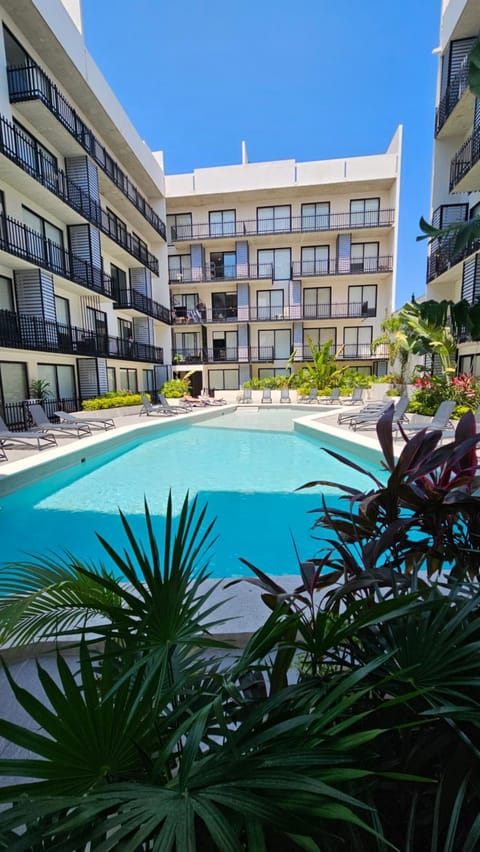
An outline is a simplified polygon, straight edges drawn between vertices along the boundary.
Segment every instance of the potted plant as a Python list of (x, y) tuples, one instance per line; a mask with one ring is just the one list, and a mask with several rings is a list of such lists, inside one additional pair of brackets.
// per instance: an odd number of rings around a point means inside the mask
[(48, 399), (52, 397), (51, 385), (46, 379), (36, 379), (31, 382), (29, 389), (33, 399), (29, 401), (35, 401), (44, 404)]

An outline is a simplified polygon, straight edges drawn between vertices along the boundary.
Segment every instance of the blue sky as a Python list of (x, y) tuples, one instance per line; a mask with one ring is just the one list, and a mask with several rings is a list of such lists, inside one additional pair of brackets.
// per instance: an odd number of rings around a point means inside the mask
[(141, 135), (153, 150), (164, 150), (166, 173), (188, 172), (195, 168), (240, 162), (242, 139), (246, 139), (250, 161), (294, 158), (299, 161), (372, 154), (385, 151), (398, 123), (404, 127), (397, 306), (425, 289), (426, 243), (415, 243), (420, 215), (429, 215), (430, 183), (437, 59), (431, 52), (438, 43), (440, 0), (301, 0), (244, 0), (236, 4), (217, 0), (183, 0), (181, 4), (150, 0), (83, 0), (84, 28), (88, 48)]

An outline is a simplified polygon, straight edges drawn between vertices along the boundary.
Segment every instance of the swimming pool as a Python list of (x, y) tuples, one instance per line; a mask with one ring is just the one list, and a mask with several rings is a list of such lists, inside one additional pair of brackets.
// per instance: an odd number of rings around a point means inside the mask
[[(125, 545), (118, 513), (120, 507), (140, 537), (144, 536), (143, 505), (146, 496), (160, 537), (163, 532), (163, 515), (169, 490), (173, 493), (174, 507), (178, 510), (186, 492), (198, 496), (201, 505), (208, 504), (208, 518), (217, 517), (215, 531), (218, 538), (209, 567), (214, 577), (243, 576), (248, 571), (239, 561), (240, 555), (272, 575), (298, 573), (292, 535), (303, 561), (318, 552), (319, 543), (312, 539), (310, 510), (321, 505), (318, 491), (295, 493), (295, 489), (311, 479), (325, 479), (365, 487), (366, 478), (342, 465), (322, 451), (319, 439), (294, 431), (292, 411), (241, 409), (201, 422), (189, 421), (164, 423), (161, 433), (153, 434), (148, 430), (123, 446), (30, 485), (0, 499), (1, 562), (25, 560), (25, 553), (38, 555), (68, 550), (80, 559), (107, 559), (95, 535), (96, 531), (113, 544)], [(328, 499), (335, 499), (339, 492), (333, 489)]]

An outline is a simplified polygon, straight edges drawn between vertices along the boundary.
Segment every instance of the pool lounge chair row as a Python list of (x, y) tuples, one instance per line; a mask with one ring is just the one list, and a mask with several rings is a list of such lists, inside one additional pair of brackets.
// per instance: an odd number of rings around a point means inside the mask
[[(456, 404), (454, 401), (445, 401), (440, 404), (431, 421), (426, 423), (409, 423), (406, 413), (409, 401), (408, 396), (404, 394), (398, 401), (394, 408), (392, 423), (394, 432), (400, 434), (400, 426), (406, 433), (413, 432), (438, 430), (443, 432), (454, 430), (454, 425), (450, 419)], [(392, 404), (391, 400), (386, 402), (373, 402), (369, 403), (357, 413), (347, 412), (339, 414), (337, 421), (340, 424), (348, 424), (349, 428), (356, 430), (376, 426), (381, 417)]]
[(56, 411), (55, 415), (60, 419), (60, 423), (51, 423), (43, 407), (39, 403), (28, 406), (35, 427), (27, 431), (11, 431), (0, 416), (0, 460), (7, 460), (5, 449), (35, 449), (39, 451), (57, 445), (56, 435), (79, 438), (83, 436), (92, 434), (92, 429), (110, 429), (116, 427), (113, 418), (91, 418), (87, 419), (77, 418), (73, 415), (62, 411)]

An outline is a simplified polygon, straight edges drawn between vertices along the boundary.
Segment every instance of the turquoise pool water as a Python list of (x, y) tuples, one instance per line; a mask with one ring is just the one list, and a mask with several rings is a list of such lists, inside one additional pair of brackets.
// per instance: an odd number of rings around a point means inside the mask
[[(251, 409), (200, 423), (171, 424), (160, 434), (133, 441), (118, 450), (77, 465), (0, 499), (1, 563), (23, 560), (26, 554), (58, 553), (67, 550), (80, 558), (107, 558), (94, 533), (99, 533), (111, 543), (124, 547), (124, 539), (118, 514), (118, 507), (125, 513), (140, 537), (144, 535), (143, 504), (146, 495), (160, 537), (163, 531), (163, 519), (168, 493), (171, 488), (177, 511), (186, 492), (199, 497), (200, 504), (208, 503), (208, 516), (217, 518), (215, 530), (218, 537), (212, 556), (210, 567), (214, 577), (242, 576), (249, 572), (238, 560), (242, 556), (271, 574), (297, 573), (293, 536), (303, 561), (318, 552), (320, 544), (312, 538), (310, 510), (320, 505), (319, 491), (295, 493), (296, 487), (316, 478), (366, 487), (367, 479), (327, 456), (318, 440), (293, 431), (291, 412), (276, 410), (257, 412)], [(333, 488), (328, 499), (335, 499), (339, 492)]]

